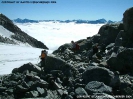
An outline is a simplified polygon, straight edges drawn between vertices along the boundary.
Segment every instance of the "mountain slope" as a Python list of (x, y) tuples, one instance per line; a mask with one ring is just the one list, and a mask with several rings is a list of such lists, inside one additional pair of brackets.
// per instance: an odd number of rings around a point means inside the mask
[[(5, 37), (1, 35), (0, 36), (0, 42), (8, 43), (17, 44), (17, 42), (19, 42), (23, 43), (28, 44), (34, 47), (48, 49), (46, 45), (45, 45), (40, 41), (39, 41), (34, 38), (30, 36), (24, 32), (19, 28), (15, 25), (14, 25), (12, 21), (4, 15), (2, 14), (0, 14), (0, 20), (1, 30), (6, 30), (4, 31), (12, 32), (12, 35), (8, 36), (10, 37)], [(3, 33), (4, 36), (6, 34), (4, 33)], [(1, 33), (2, 34), (2, 31), (0, 31)], [(7, 38), (8, 41), (6, 41)]]

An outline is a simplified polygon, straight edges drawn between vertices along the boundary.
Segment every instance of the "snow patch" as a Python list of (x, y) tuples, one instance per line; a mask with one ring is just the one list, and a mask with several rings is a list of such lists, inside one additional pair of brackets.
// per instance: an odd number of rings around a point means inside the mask
[(34, 63), (32, 64), (37, 64), (40, 60), (39, 61), (39, 56), (41, 53), (41, 51), (42, 49), (30, 47), (16, 45), (10, 44), (4, 44), (0, 43), (0, 74), (7, 74), (11, 73), (11, 71), (15, 68), (17, 68), (29, 62)]
[(2, 26), (0, 24), (0, 35), (4, 37), (10, 38), (12, 37), (10, 36), (15, 34), (6, 29)]

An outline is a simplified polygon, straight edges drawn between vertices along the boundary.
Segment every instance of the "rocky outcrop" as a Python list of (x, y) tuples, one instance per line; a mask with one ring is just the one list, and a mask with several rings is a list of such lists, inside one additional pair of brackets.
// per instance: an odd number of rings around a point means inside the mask
[(112, 72), (109, 70), (105, 68), (101, 67), (93, 66), (89, 66), (83, 74), (82, 77), (83, 75), (83, 79), (86, 84), (90, 82), (91, 81), (96, 81), (103, 82), (108, 85), (109, 85), (112, 79), (113, 77), (114, 79), (114, 75), (113, 72)]
[(109, 45), (110, 43), (114, 43), (117, 36), (120, 31), (124, 29), (123, 26), (123, 24), (121, 23), (119, 24), (107, 24), (102, 26), (99, 31), (98, 34), (100, 34), (100, 39), (99, 43), (102, 44)]
[[(14, 33), (15, 34), (10, 37), (13, 39), (14, 39), (23, 43), (27, 43), (32, 46), (34, 47), (47, 49), (49, 48), (45, 45), (40, 41), (39, 41), (36, 39), (30, 36), (24, 32), (19, 28), (15, 25), (14, 24), (11, 20), (4, 15), (2, 14), (0, 14), (0, 25), (1, 25), (8, 30)], [(1, 41), (4, 43), (8, 43), (9, 39), (8, 41), (4, 39), (5, 40), (1, 40), (4, 38), (0, 38), (0, 42)], [(16, 41), (13, 42), (14, 41), (9, 40), (12, 42), (14, 43), (13, 44), (17, 44), (15, 43), (14, 42)]]
[(133, 57), (132, 56), (133, 52), (133, 48), (125, 48), (121, 49), (121, 51), (115, 54), (112, 53), (112, 54), (108, 61), (107, 62), (109, 66), (115, 70), (123, 72), (127, 72), (132, 71), (133, 67)]
[[(35, 65), (31, 63), (24, 64), (20, 67), (13, 70), (11, 74), (7, 75), (0, 75), (0, 97), (3, 99), (9, 98), (12, 99), (24, 99), (29, 98), (33, 99), (37, 98), (52, 99), (78, 99), (76, 98), (82, 99), (86, 98), (87, 99), (121, 99), (121, 98), (125, 99), (130, 98), (128, 99), (133, 99), (133, 62), (132, 64), (133, 58), (133, 50), (132, 46), (123, 46), (119, 43), (123, 42), (123, 39), (115, 40), (119, 35), (120, 31), (128, 31), (128, 29), (124, 27), (125, 30), (123, 30), (123, 24), (108, 24), (101, 27), (98, 34), (91, 37), (87, 37), (87, 39), (83, 39), (76, 42), (80, 45), (80, 50), (74, 51), (70, 49), (71, 45), (70, 43), (62, 45), (52, 54), (48, 54), (44, 64), (41, 67), (39, 63)], [(97, 45), (98, 52), (92, 52), (94, 51), (92, 47)], [(125, 13), (130, 12), (128, 9)]]
[(133, 33), (133, 7), (128, 9), (124, 12), (123, 17), (123, 21), (124, 31), (121, 31), (118, 36), (117, 36), (115, 44), (116, 43), (117, 45), (119, 40), (119, 46), (129, 47), (133, 47), (133, 43), (132, 45), (133, 39), (132, 41)]
[(94, 93), (103, 93), (112, 94), (112, 88), (108, 86), (107, 87), (104, 83), (96, 81), (92, 81), (88, 83), (85, 87), (85, 88), (89, 95), (90, 93), (92, 95)]

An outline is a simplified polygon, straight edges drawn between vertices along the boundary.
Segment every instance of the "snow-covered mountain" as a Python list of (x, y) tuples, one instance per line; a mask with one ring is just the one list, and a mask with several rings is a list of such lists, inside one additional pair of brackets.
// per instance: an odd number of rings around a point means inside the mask
[(46, 45), (45, 45), (40, 41), (39, 41), (31, 36), (30, 36), (26, 33), (24, 32), (19, 28), (15, 25), (14, 24), (9, 18), (2, 14), (0, 14), (0, 42), (4, 43), (13, 44), (18, 44), (18, 45), (22, 44), (27, 45), (34, 47), (48, 49)]
[(102, 19), (94, 20), (80, 20), (82, 19), (74, 20), (63, 20), (65, 21), (61, 20), (36, 20), (26, 19), (22, 19), (18, 18), (11, 21), (14, 21), (12, 22), (21, 23), (33, 23), (46, 22), (54, 22), (67, 23), (74, 22), (78, 24), (86, 23), (89, 24), (101, 24), (112, 23), (116, 23), (116, 21), (114, 21), (108, 20), (108, 21), (103, 18)]

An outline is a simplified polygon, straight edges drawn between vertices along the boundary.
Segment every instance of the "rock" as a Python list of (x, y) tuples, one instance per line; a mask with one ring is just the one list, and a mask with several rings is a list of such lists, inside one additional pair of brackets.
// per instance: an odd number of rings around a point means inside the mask
[(35, 98), (39, 96), (39, 93), (36, 91), (29, 91), (31, 92), (27, 92), (25, 95), (26, 98)]
[(119, 28), (121, 24), (105, 24), (107, 25), (103, 25), (99, 30), (98, 34), (102, 35), (100, 36), (100, 40), (99, 43), (101, 44), (105, 44), (105, 46), (109, 45), (111, 43), (115, 43), (115, 40), (118, 34), (121, 29), (122, 28)]
[(84, 50), (84, 49), (88, 50), (92, 47), (92, 43), (93, 44), (91, 39), (86, 39), (88, 40), (83, 40), (83, 41), (79, 43), (80, 49), (80, 50)]
[(121, 30), (117, 36), (115, 40), (115, 46), (122, 46), (122, 37), (124, 33), (124, 30)]
[[(39, 73), (41, 73), (41, 68), (36, 65), (33, 65), (32, 63), (29, 63), (25, 64), (17, 69), (15, 69), (15, 72), (17, 70), (17, 72), (22, 73), (26, 70), (33, 71)], [(14, 70), (12, 71), (14, 72)]]
[(37, 90), (39, 94), (39, 96), (43, 96), (44, 98), (47, 94), (47, 92), (48, 91), (44, 90), (44, 88), (37, 87)]
[(49, 84), (45, 81), (39, 82), (41, 81), (38, 81), (36, 82), (30, 86), (30, 90), (34, 90), (35, 89), (39, 86), (41, 88), (48, 88)]
[(83, 67), (81, 67), (78, 69), (79, 73), (83, 73), (85, 70), (85, 68)]
[(108, 67), (107, 62), (105, 61), (103, 61), (99, 63), (98, 66), (103, 67), (109, 68)]
[(114, 57), (111, 56), (107, 62), (107, 63), (110, 67), (111, 68), (117, 71), (123, 72), (127, 72), (132, 71), (133, 67), (133, 56), (132, 58), (133, 52), (133, 48), (126, 48), (128, 49), (124, 49), (119, 52), (118, 51), (118, 55), (117, 53)]
[[(48, 55), (46, 59), (45, 71), (48, 71), (46, 72), (53, 70), (61, 70), (65, 75), (70, 76), (75, 75), (74, 74), (75, 70), (75, 67), (74, 69), (72, 65), (67, 63), (63, 60), (58, 57), (54, 56), (56, 55), (50, 54), (52, 55)], [(72, 75), (70, 73), (71, 70)]]
[(12, 95), (14, 90), (12, 89), (6, 89), (6, 91), (8, 95)]
[(121, 94), (126, 95), (133, 95), (132, 93), (133, 91), (131, 86), (132, 84), (130, 80), (128, 75), (123, 75), (125, 76), (121, 76), (120, 79), (120, 90)]
[(21, 85), (17, 85), (15, 91), (15, 93), (21, 93), (22, 92), (23, 93), (28, 91), (28, 88), (26, 88)]
[[(124, 12), (123, 17), (123, 19), (124, 31), (121, 31), (117, 37), (116, 40), (115, 44), (117, 45), (121, 45), (125, 47), (129, 47), (127, 48), (132, 47), (133, 47), (133, 39), (132, 41), (133, 33), (132, 35), (133, 29), (133, 21), (132, 23), (133, 19), (132, 16), (133, 18), (133, 7), (132, 7), (128, 9)], [(120, 43), (121, 44), (118, 43), (119, 41)]]
[(5, 91), (7, 88), (5, 87), (0, 87), (0, 93)]
[(105, 49), (110, 50), (113, 46), (114, 48), (115, 43), (111, 43), (105, 47), (107, 48)]
[(75, 89), (75, 92), (77, 96), (79, 95), (84, 96), (82, 95), (87, 96), (88, 95), (84, 88), (80, 87), (79, 87)]
[(74, 61), (81, 61), (81, 59), (78, 55), (74, 55)]
[(71, 48), (71, 44), (69, 43), (68, 43), (61, 45), (57, 50), (53, 51), (52, 55), (53, 54), (62, 53), (66, 51), (66, 50), (69, 51), (67, 49)]
[(112, 88), (106, 85), (102, 82), (94, 81), (89, 82), (85, 87), (85, 91), (86, 89), (87, 93), (92, 95), (94, 93), (106, 93), (111, 94), (112, 92)]
[(67, 99), (75, 99), (70, 95), (68, 95), (64, 98)]
[(119, 72), (117, 71), (114, 73), (115, 75), (110, 84), (110, 85), (113, 89), (114, 90), (118, 90), (120, 86), (120, 79)]
[(105, 83), (107, 85), (109, 85), (112, 79), (113, 77), (114, 79), (114, 73), (108, 69), (101, 67), (94, 66), (90, 66), (90, 68), (89, 66), (85, 72), (84, 72), (82, 76), (83, 80), (86, 84), (91, 81), (97, 81)]

